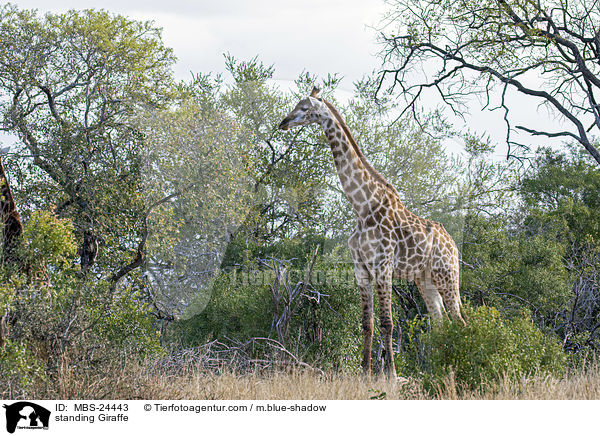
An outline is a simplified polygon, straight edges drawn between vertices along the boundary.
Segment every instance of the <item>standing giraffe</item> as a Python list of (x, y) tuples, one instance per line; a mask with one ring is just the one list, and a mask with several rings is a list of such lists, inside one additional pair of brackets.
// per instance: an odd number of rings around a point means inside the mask
[(362, 325), (364, 333), (364, 343), (362, 367), (365, 373), (370, 373), (373, 330), (373, 294), (371, 286), (375, 284), (379, 300), (380, 314), (380, 327), (384, 335), (385, 355), (385, 367), (388, 375), (395, 377), (392, 343), (392, 333), (393, 327), (391, 305), (392, 277), (414, 280), (432, 317), (437, 320), (442, 317), (444, 305), (453, 317), (464, 323), (460, 310), (458, 248), (442, 224), (418, 217), (404, 206), (395, 188), (369, 164), (339, 113), (332, 104), (318, 97), (319, 88), (314, 87), (309, 97), (302, 99), (278, 127), (285, 130), (295, 126), (317, 123), (323, 128), (332, 152), (336, 169), (344, 192), (351, 204), (357, 217), (357, 225), (348, 242), (353, 260), (355, 275), (362, 303)]

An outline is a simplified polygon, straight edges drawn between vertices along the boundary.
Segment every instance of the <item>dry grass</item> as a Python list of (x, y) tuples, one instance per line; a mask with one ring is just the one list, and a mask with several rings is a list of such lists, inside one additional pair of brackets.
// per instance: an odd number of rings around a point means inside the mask
[(579, 371), (560, 378), (548, 376), (541, 376), (526, 378), (517, 383), (505, 380), (493, 386), (485, 387), (479, 392), (472, 392), (462, 395), (460, 399), (471, 399), (480, 400), (484, 399), (503, 400), (513, 400), (517, 399), (526, 400), (600, 400), (600, 367), (595, 366), (587, 371)]
[(442, 399), (476, 400), (487, 399), (497, 400), (514, 399), (536, 400), (541, 399), (563, 400), (568, 399), (600, 399), (600, 366), (596, 365), (585, 371), (574, 372), (562, 378), (540, 376), (523, 379), (517, 383), (506, 380), (493, 385), (482, 386), (478, 392), (459, 392), (453, 380), (449, 378), (434, 394), (425, 392), (420, 382), (414, 379), (402, 383), (381, 378), (348, 374), (332, 374), (322, 375), (308, 370), (297, 370), (239, 375), (227, 371), (217, 374), (200, 369), (188, 368), (184, 373), (172, 374), (148, 370), (144, 367), (126, 362), (116, 362), (112, 368), (105, 368), (100, 372), (76, 372), (65, 364), (54, 382), (40, 383), (24, 395), (30, 398), (61, 399), (131, 399), (246, 400), (317, 400), (390, 399), (413, 400)]

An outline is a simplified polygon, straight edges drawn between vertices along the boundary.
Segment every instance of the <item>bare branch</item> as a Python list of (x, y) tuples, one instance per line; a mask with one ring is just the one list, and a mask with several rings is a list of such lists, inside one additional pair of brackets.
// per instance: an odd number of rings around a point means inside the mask
[[(464, 103), (471, 94), (483, 94), (486, 100), (484, 108), (490, 109), (490, 95), (495, 83), (502, 85), (500, 108), (504, 110), (504, 119), (507, 130), (506, 141), (508, 146), (517, 145), (511, 138), (511, 113), (506, 97), (508, 88), (537, 99), (552, 110), (574, 128), (552, 132), (523, 126), (521, 122), (517, 129), (535, 136), (562, 137), (577, 140), (600, 165), (600, 155), (589, 134), (594, 128), (600, 131), (600, 107), (596, 93), (600, 91), (600, 31), (594, 23), (600, 19), (600, 9), (585, 2), (562, 3), (554, 2), (551, 8), (538, 2), (527, 2), (518, 7), (506, 0), (491, 0), (484, 5), (478, 4), (443, 5), (433, 0), (418, 3), (408, 0), (401, 0), (395, 4), (397, 28), (408, 29), (404, 34), (381, 37), (386, 48), (382, 55), (384, 67), (381, 71), (376, 92), (380, 93), (385, 82), (392, 80), (387, 92), (394, 93), (396, 85), (400, 87), (408, 104), (401, 110), (401, 117), (410, 110), (414, 114), (418, 113), (417, 105), (423, 103), (425, 88), (435, 88), (442, 102), (456, 114), (456, 102)], [(427, 78), (414, 84), (418, 66)], [(472, 79), (462, 72), (476, 73)], [(479, 78), (488, 78), (482, 86)]]

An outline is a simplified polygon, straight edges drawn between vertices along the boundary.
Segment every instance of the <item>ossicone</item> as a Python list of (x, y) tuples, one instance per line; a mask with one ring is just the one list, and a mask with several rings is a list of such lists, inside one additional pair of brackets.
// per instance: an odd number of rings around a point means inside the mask
[(316, 98), (320, 90), (318, 87), (314, 86), (311, 92), (310, 96)]

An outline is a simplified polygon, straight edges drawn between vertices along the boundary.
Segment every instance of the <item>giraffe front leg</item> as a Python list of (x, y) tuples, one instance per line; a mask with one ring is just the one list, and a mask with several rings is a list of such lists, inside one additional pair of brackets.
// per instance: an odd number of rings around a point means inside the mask
[(359, 232), (355, 231), (348, 241), (350, 250), (353, 260), (355, 277), (357, 284), (361, 300), (362, 314), (362, 327), (364, 336), (362, 366), (363, 373), (368, 376), (371, 372), (371, 365), (372, 343), (374, 327), (373, 316), (373, 307), (372, 276), (367, 266), (363, 261), (358, 246)]
[(378, 277), (376, 282), (380, 311), (380, 328), (384, 337), (385, 361), (385, 367), (386, 375), (391, 378), (396, 378), (396, 374), (393, 349), (393, 341), (392, 337), (393, 329), (392, 308), (391, 304), (392, 296), (392, 273), (391, 268), (385, 268)]
[(366, 267), (359, 262), (355, 261), (354, 270), (360, 296), (361, 300), (362, 314), (362, 326), (364, 337), (363, 351), (362, 368), (364, 374), (371, 374), (371, 361), (372, 343), (374, 327), (373, 316), (373, 296), (370, 275)]
[(371, 373), (371, 363), (372, 345), (374, 325), (373, 316), (373, 295), (370, 287), (359, 287), (359, 290), (361, 298), (362, 308), (362, 325), (364, 337), (362, 366), (363, 372), (366, 376)]

